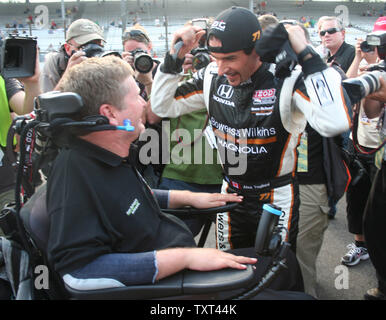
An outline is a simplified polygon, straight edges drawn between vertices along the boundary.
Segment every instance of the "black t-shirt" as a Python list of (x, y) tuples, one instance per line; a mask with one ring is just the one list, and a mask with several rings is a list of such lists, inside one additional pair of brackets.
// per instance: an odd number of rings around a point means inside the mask
[(343, 43), (336, 53), (332, 56), (329, 55), (327, 61), (329, 63), (334, 62), (346, 73), (351, 65), (355, 57), (355, 47), (345, 42), (343, 42)]
[(141, 177), (127, 160), (83, 140), (74, 138), (70, 140), (70, 148), (62, 150), (56, 158), (47, 186), (47, 207), (50, 218), (50, 232), (48, 244), (48, 256), (56, 271), (63, 275), (85, 265), (101, 255), (111, 253), (129, 253), (144, 252), (172, 247), (191, 247), (195, 246), (194, 238), (183, 222), (175, 217), (162, 213), (150, 190)]
[(5, 85), (8, 102), (12, 97), (13, 95), (20, 91), (23, 91), (24, 89), (24, 88), (21, 82), (16, 79), (12, 78), (5, 78)]

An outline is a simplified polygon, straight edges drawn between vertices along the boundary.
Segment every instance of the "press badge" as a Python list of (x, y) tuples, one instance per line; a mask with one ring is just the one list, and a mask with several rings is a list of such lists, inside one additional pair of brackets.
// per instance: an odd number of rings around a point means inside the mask
[(332, 104), (334, 101), (329, 87), (327, 83), (323, 73), (322, 74), (321, 72), (316, 74), (311, 77), (311, 81), (317, 97), (320, 105), (326, 106)]
[(308, 172), (308, 141), (307, 132), (303, 132), (301, 138), (300, 143), (297, 149), (298, 153), (297, 173), (298, 172)]

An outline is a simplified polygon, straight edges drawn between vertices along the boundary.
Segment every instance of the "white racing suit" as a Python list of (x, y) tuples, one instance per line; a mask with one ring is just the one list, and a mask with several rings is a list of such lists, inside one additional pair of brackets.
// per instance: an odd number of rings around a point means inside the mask
[(173, 118), (206, 107), (209, 114), (209, 123), (213, 131), (224, 172), (223, 192), (238, 193), (244, 196), (243, 203), (233, 211), (218, 214), (216, 226), (217, 247), (222, 250), (253, 246), (263, 203), (272, 203), (280, 207), (283, 212), (279, 223), (289, 231), (283, 229), (282, 236), (291, 243), (291, 247), (295, 252), (298, 220), (299, 194), (295, 175), (297, 160), (296, 148), (308, 121), (313, 128), (323, 136), (331, 137), (348, 130), (350, 126), (350, 120), (344, 92), (341, 85), (341, 78), (337, 71), (327, 67), (316, 54), (302, 65), (304, 73), (295, 69), (287, 79), (279, 79), (274, 76), (274, 65), (263, 63), (250, 79), (236, 87), (229, 86), (226, 76), (218, 76), (216, 63), (212, 63), (197, 72), (191, 80), (180, 83), (182, 74), (178, 74), (178, 63), (167, 53), (164, 63), (156, 74), (152, 88), (151, 105), (154, 113), (161, 117)]

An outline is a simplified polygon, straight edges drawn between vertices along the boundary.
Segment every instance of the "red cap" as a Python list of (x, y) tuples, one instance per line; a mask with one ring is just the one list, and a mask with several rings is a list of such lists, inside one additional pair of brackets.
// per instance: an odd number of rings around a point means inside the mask
[(378, 31), (386, 31), (386, 16), (381, 16), (383, 17), (378, 18), (374, 25), (373, 32)]

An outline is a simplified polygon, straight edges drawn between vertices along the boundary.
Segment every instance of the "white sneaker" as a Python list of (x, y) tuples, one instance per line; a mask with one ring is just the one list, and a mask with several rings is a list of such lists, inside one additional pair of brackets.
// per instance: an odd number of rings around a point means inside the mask
[(354, 244), (356, 243), (352, 243), (347, 246), (349, 250), (346, 254), (346, 255), (341, 258), (341, 263), (347, 266), (353, 266), (358, 264), (361, 260), (365, 260), (369, 259), (369, 256), (367, 248), (362, 247), (358, 247)]

